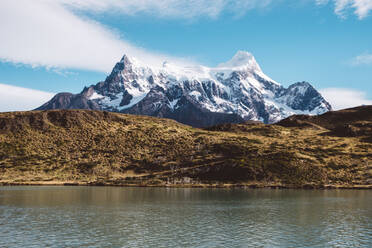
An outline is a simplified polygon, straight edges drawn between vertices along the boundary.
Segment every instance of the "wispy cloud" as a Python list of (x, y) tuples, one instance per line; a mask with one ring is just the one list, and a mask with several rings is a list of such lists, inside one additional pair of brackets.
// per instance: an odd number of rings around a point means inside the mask
[(4, 84), (0, 84), (0, 112), (17, 111), (22, 111), (35, 109), (47, 101), (51, 99), (54, 95), (54, 93), (46, 92), (35, 90), (19, 87)]
[(328, 2), (333, 2), (335, 7), (335, 13), (342, 18), (345, 18), (349, 10), (354, 10), (354, 14), (358, 16), (359, 19), (363, 19), (368, 16), (370, 12), (372, 9), (372, 0), (315, 0), (317, 5), (324, 5), (330, 3)]
[[(147, 63), (160, 63), (165, 60), (186, 63), (184, 60), (170, 56), (154, 52), (150, 52), (145, 49), (136, 46), (127, 41), (122, 39), (113, 31), (97, 22), (80, 16), (74, 13), (73, 8), (82, 8), (86, 6), (78, 3), (81, 1), (53, 0), (19, 0), (15, 1), (11, 0), (2, 0), (0, 3), (0, 34), (1, 38), (0, 47), (0, 60), (10, 62), (28, 64), (36, 67), (39, 66), (61, 68), (74, 68), (108, 72), (124, 53), (132, 56), (139, 57)], [(99, 3), (104, 4), (106, 1), (86, 0), (85, 4), (91, 3), (90, 8), (95, 8), (99, 9)], [(120, 1), (107, 1), (108, 2), (122, 2)]]
[(159, 18), (191, 19), (204, 16), (210, 18), (217, 18), (224, 10), (238, 15), (254, 8), (263, 8), (270, 4), (273, 0), (162, 0), (156, 1), (148, 0), (18, 0), (1, 0), (0, 5), (0, 33), (1, 37), (0, 50), (0, 61), (28, 64), (35, 67), (39, 66), (55, 68), (73, 68), (109, 72), (115, 63), (124, 53), (136, 57), (149, 64), (160, 64), (165, 61), (187, 64), (193, 63), (190, 58), (178, 58), (164, 54), (146, 50), (131, 43), (120, 36), (113, 30), (87, 17), (83, 13), (92, 12), (102, 13), (111, 11), (127, 15), (140, 15), (147, 14)]
[(64, 4), (71, 7), (85, 10), (87, 9), (99, 12), (103, 12), (109, 10), (119, 11), (127, 15), (148, 14), (159, 17), (168, 18), (191, 18), (205, 16), (212, 18), (216, 18), (223, 12), (228, 12), (236, 14), (240, 14), (254, 8), (264, 8), (274, 1), (272, 0), (156, 0), (158, 1), (150, 0), (59, 0)]
[[(109, 72), (115, 63), (124, 53), (133, 56), (141, 58), (144, 62), (152, 64), (160, 64), (165, 60), (180, 63), (190, 63), (189, 59), (182, 59), (144, 49), (133, 44), (108, 27), (89, 18), (84, 13), (90, 12), (105, 13), (110, 11), (127, 15), (141, 15), (146, 14), (158, 18), (192, 19), (202, 17), (217, 18), (224, 13), (230, 13), (239, 16), (253, 9), (262, 9), (278, 3), (285, 4), (290, 0), (156, 0), (32, 0), (0, 0), (0, 61), (55, 68), (73, 68)], [(336, 13), (341, 14), (345, 9), (353, 8), (360, 19), (366, 17), (372, 8), (372, 0), (330, 0), (335, 2)], [(326, 4), (328, 0), (313, 0), (318, 4)]]
[(372, 65), (372, 54), (366, 53), (359, 55), (355, 57), (351, 60), (351, 65), (355, 66), (364, 65)]
[(354, 89), (340, 88), (328, 88), (320, 90), (320, 92), (325, 99), (330, 102), (334, 110), (338, 110), (348, 108), (354, 107), (362, 105), (372, 105), (372, 100), (367, 98), (367, 96), (365, 92), (356, 90)]
[(315, 0), (316, 4), (319, 5), (324, 5), (329, 3), (329, 0)]
[[(99, 12), (110, 10), (120, 11), (126, 15), (148, 14), (165, 18), (193, 18), (203, 16), (214, 18), (218, 17), (221, 13), (226, 12), (241, 15), (252, 9), (265, 8), (275, 3), (288, 4), (294, 4), (287, 0), (201, 0), (160, 0), (156, 1), (152, 0), (57, 0), (71, 7), (81, 9), (87, 9)], [(372, 8), (372, 0), (313, 0), (318, 5), (325, 5), (330, 3), (334, 4), (334, 12), (341, 17), (345, 17), (348, 10), (354, 10), (354, 14), (361, 19), (367, 17)], [(299, 0), (299, 2), (308, 2), (308, 0)]]

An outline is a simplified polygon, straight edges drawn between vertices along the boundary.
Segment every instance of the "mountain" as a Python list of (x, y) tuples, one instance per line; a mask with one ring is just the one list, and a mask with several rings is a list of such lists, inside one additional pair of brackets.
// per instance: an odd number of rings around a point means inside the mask
[[(324, 115), (310, 117), (294, 116), (280, 123), (269, 125), (252, 121), (238, 124), (223, 124), (203, 129), (193, 128), (169, 119), (132, 115), (103, 111), (81, 110), (56, 110), (0, 113), (0, 184), (64, 184), (103, 185), (157, 186), (220, 187), (224, 186), (261, 187), (325, 187), (372, 188), (372, 122), (371, 117), (372, 105), (348, 110), (331, 112)], [(354, 132), (339, 132), (339, 126)]]
[(60, 93), (36, 110), (61, 109), (81, 109), (102, 110), (141, 115), (146, 115), (173, 119), (185, 124), (197, 127), (202, 127), (225, 123), (239, 123), (246, 120), (261, 121), (265, 123), (274, 123), (294, 114), (321, 114), (332, 109), (330, 105), (308, 82), (296, 83), (287, 88), (282, 86), (264, 74), (252, 54), (240, 50), (232, 59), (213, 68), (197, 65), (181, 66), (165, 62), (160, 66), (149, 66), (134, 58), (124, 55), (120, 62), (116, 64), (111, 73), (104, 81), (85, 88), (80, 94)]

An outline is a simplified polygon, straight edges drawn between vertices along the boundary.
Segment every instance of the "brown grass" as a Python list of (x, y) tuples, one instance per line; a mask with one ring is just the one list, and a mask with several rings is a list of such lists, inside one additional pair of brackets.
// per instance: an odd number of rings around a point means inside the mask
[(367, 136), (339, 137), (320, 125), (314, 125), (287, 127), (252, 123), (233, 125), (205, 130), (193, 128), (178, 123), (172, 120), (87, 110), (54, 110), (42, 111), (7, 113), (0, 114), (0, 184), (76, 184), (141, 185), (154, 185), (158, 186), (175, 185), (203, 186), (240, 185), (311, 187), (337, 186), (346, 187), (369, 187), (372, 183), (372, 144), (365, 140)]

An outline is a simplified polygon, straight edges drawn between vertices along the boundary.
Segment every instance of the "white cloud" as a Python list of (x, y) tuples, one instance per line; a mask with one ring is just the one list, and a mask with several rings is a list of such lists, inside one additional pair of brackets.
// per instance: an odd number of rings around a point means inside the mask
[(192, 64), (191, 59), (179, 58), (150, 51), (134, 45), (122, 38), (113, 30), (83, 15), (88, 12), (119, 12), (126, 15), (138, 15), (147, 14), (162, 18), (178, 18), (191, 19), (195, 17), (204, 16), (215, 18), (223, 11), (229, 11), (238, 14), (249, 9), (266, 6), (273, 0), (160, 0), (68, 0), (0, 0), (0, 61), (27, 64), (35, 67), (39, 66), (55, 68), (68, 68), (85, 69), (97, 71), (109, 72), (117, 61), (125, 54), (136, 57), (149, 64), (161, 64), (164, 60), (181, 64)]
[[(133, 56), (138, 57), (148, 63), (160, 63), (165, 60), (181, 63), (187, 63), (183, 60), (161, 54), (151, 53), (128, 42), (123, 40), (111, 30), (94, 21), (77, 16), (70, 8), (73, 6), (73, 0), (71, 0), (70, 7), (63, 5), (66, 0), (35, 0), (31, 1), (27, 0), (2, 0), (0, 3), (0, 60), (16, 63), (28, 64), (34, 66), (39, 66), (61, 68), (74, 68), (108, 72), (111, 70), (115, 62), (119, 60), (124, 53)], [(96, 6), (98, 8), (100, 1), (92, 0), (87, 0), (86, 3), (92, 3), (92, 7)]]
[[(134, 45), (119, 36), (116, 32), (105, 26), (88, 18), (84, 13), (93, 12), (104, 13), (109, 12), (120, 13), (126, 15), (141, 15), (146, 14), (159, 18), (192, 19), (200, 17), (216, 18), (225, 12), (241, 15), (252, 9), (264, 8), (275, 3), (285, 3), (289, 0), (274, 1), (269, 0), (138, 0), (15, 0), (0, 0), (0, 61), (56, 68), (73, 68), (109, 72), (124, 53), (139, 58), (149, 64), (160, 64), (165, 60), (180, 63), (193, 63), (188, 60), (154, 52), (150, 52), (143, 48)], [(354, 8), (357, 15), (361, 18), (367, 16), (372, 7), (372, 0), (334, 0), (336, 5), (336, 11), (339, 15), (348, 8)], [(328, 0), (315, 0), (317, 4), (325, 4)]]
[(49, 100), (55, 95), (52, 93), (35, 90), (3, 84), (0, 84), (0, 112), (32, 110), (40, 106)]
[(361, 65), (372, 65), (372, 54), (364, 53), (366, 54), (359, 55), (352, 59), (351, 64), (356, 66)]
[(354, 13), (360, 18), (358, 19), (362, 19), (368, 16), (369, 13), (372, 9), (372, 0), (354, 0), (350, 2), (351, 6), (351, 7), (355, 9)]
[(366, 93), (362, 91), (354, 90), (356, 89), (338, 88), (328, 88), (320, 90), (320, 92), (325, 99), (331, 104), (334, 110), (338, 110), (348, 108), (354, 107), (362, 105), (372, 105), (372, 100), (368, 99)]
[[(217, 17), (223, 12), (228, 12), (238, 14), (244, 13), (251, 9), (268, 7), (271, 4), (280, 2), (286, 4), (290, 2), (289, 0), (203, 0), (124, 0), (58, 0), (65, 4), (74, 7), (72, 8), (87, 9), (99, 12), (110, 10), (120, 11), (125, 14), (129, 15), (144, 14), (142, 13), (149, 14), (159, 17), (192, 18), (202, 16), (207, 16), (213, 18)], [(334, 3), (335, 13), (340, 16), (344, 16), (346, 11), (350, 9), (354, 9), (354, 13), (361, 19), (365, 18), (372, 9), (372, 0), (314, 0), (317, 5), (324, 5), (330, 2)], [(308, 0), (301, 0), (298, 2), (308, 2)]]
[[(252, 9), (268, 7), (271, 4), (280, 2), (286, 4), (290, 2), (289, 0), (209, 0), (129, 0), (58, 0), (71, 7), (81, 9), (87, 9), (99, 12), (102, 12), (110, 10), (120, 11), (126, 15), (149, 14), (159, 17), (184, 18), (192, 18), (202, 16), (207, 16), (212, 18), (216, 18), (223, 12), (229, 12), (235, 14), (243, 14)], [(355, 14), (361, 19), (367, 17), (372, 8), (372, 0), (315, 0), (316, 5), (324, 5), (333, 2), (336, 14), (343, 17), (348, 10), (353, 9)], [(309, 0), (301, 0), (300, 1), (306, 2)]]
[[(333, 0), (335, 7), (335, 13), (342, 18), (345, 18), (346, 14), (348, 10), (352, 9), (354, 10), (354, 14), (358, 16), (359, 19), (363, 19), (363, 18), (367, 17), (372, 9), (372, 0)], [(317, 5), (323, 5), (327, 4), (331, 1), (329, 0), (315, 0)]]

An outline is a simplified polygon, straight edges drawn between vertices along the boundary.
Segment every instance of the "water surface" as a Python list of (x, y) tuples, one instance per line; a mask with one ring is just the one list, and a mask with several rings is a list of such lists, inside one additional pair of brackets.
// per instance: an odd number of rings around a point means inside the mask
[(0, 187), (0, 247), (176, 247), (372, 247), (372, 191), (338, 190), (319, 191), (297, 190), (258, 190), (222, 189), (182, 189), (148, 188), (92, 187), (47, 187)]

